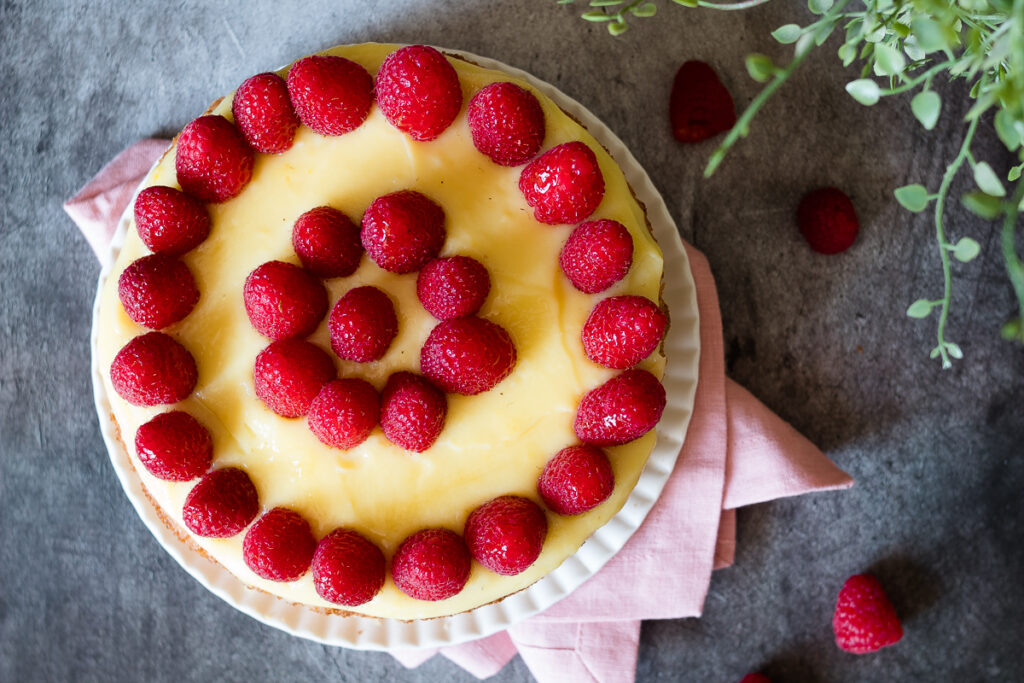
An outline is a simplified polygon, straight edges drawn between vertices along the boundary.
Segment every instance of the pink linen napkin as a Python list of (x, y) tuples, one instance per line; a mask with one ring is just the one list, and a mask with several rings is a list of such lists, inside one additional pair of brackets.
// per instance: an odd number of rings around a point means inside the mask
[[(490, 637), (441, 649), (397, 650), (391, 653), (408, 668), (417, 666), (439, 652), (477, 677), (486, 678), (498, 672), (516, 653), (520, 654), (538, 681), (630, 682), (634, 681), (641, 620), (700, 616), (713, 569), (731, 566), (735, 547), (735, 508), (751, 504), (810, 492), (849, 488), (854, 482), (811, 443), (739, 385), (725, 377), (721, 320), (714, 281), (705, 257), (690, 245), (685, 245), (697, 290), (701, 344), (699, 380), (689, 431), (675, 469), (647, 519), (619, 553), (585, 584), (544, 612)], [(64, 206), (102, 262), (108, 257), (108, 246), (119, 219), (142, 178), (167, 146), (167, 140), (147, 139), (128, 148), (112, 160)], [(634, 592), (625, 602), (618, 588), (623, 585), (658, 587)]]

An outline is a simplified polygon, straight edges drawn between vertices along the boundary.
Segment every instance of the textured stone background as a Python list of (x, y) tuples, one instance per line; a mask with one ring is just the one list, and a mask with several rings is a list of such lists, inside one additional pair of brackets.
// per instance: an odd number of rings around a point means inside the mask
[[(758, 90), (744, 73), (741, 57), (751, 50), (786, 56), (767, 34), (778, 24), (805, 19), (804, 3), (779, 2), (745, 13), (698, 12), (670, 6), (616, 40), (548, 0), (492, 2), (308, 0), (302, 3), (82, 2), (0, 3), (0, 84), (0, 675), (0, 680), (470, 680), (468, 675), (441, 657), (408, 672), (386, 655), (325, 648), (267, 628), (211, 596), (161, 549), (137, 518), (116, 482), (97, 429), (89, 380), (88, 338), (97, 264), (60, 204), (117, 152), (140, 137), (171, 134), (246, 77), (332, 44), (370, 40), (429, 43), (474, 51), (526, 69), (584, 103), (624, 139), (663, 193), (683, 235), (707, 253), (720, 285), (729, 372), (816, 442), (859, 481), (854, 490), (759, 505), (739, 512), (737, 566), (715, 574), (703, 618), (644, 624), (637, 680), (730, 681), (760, 667), (777, 681), (1022, 680), (1024, 628), (1024, 350), (998, 340), (997, 329), (1013, 308), (993, 228), (954, 205), (948, 214), (953, 238), (972, 234), (983, 246), (981, 258), (957, 269), (956, 298), (948, 336), (962, 346), (967, 358), (945, 373), (929, 358), (934, 324), (904, 318), (906, 304), (921, 296), (936, 297), (942, 284), (930, 220), (899, 210), (891, 188), (920, 180), (934, 185), (962, 137), (963, 87), (942, 84), (946, 104), (937, 130), (928, 135), (913, 121), (905, 100), (862, 109), (846, 96), (833, 45), (810, 59), (711, 181), (699, 177), (713, 143), (683, 148), (670, 140), (665, 116), (670, 78), (683, 59), (702, 58), (717, 66), (741, 106)], [(870, 568), (881, 577), (904, 619), (906, 637), (896, 648), (859, 658), (839, 652), (831, 642), (830, 615), (838, 587), (847, 576)], [(863, 224), (860, 241), (848, 253), (828, 259), (809, 252), (794, 229), (793, 210), (803, 191), (834, 183), (852, 195)], [(976, 154), (1004, 172), (1010, 160), (988, 127), (976, 145)], [(528, 680), (529, 672), (517, 658), (495, 680)]]

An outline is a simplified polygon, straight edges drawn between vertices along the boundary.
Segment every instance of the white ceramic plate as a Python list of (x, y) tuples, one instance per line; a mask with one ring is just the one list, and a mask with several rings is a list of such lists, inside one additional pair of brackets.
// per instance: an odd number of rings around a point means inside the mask
[(591, 132), (623, 169), (638, 199), (646, 206), (649, 219), (665, 257), (664, 297), (673, 318), (664, 346), (668, 360), (663, 382), (669, 399), (658, 428), (658, 440), (636, 486), (622, 509), (552, 573), (528, 588), (499, 601), (454, 616), (408, 622), (391, 619), (324, 614), (250, 588), (218, 564), (200, 555), (163, 523), (146, 494), (126, 452), (119, 439), (97, 360), (97, 326), (100, 292), (123, 242), (131, 217), (126, 211), (112, 240), (111, 251), (99, 279), (91, 338), (94, 397), (102, 432), (113, 466), (127, 495), (144, 523), (172, 557), (199, 582), (233, 607), (270, 626), (324, 644), (371, 650), (451, 645), (491, 635), (545, 609), (566, 596), (597, 572), (628, 540), (654, 505), (675, 465), (691, 416), (698, 376), (699, 344), (698, 316), (695, 288), (685, 252), (675, 225), (661, 197), (648, 176), (619, 138), (580, 104), (547, 83), (497, 61), (460, 51), (444, 49), (445, 53), (458, 54), (483, 67), (505, 72), (528, 82), (550, 98)]

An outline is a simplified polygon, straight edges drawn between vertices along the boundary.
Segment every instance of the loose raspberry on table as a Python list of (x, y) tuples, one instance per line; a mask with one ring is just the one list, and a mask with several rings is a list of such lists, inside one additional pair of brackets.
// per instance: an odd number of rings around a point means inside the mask
[(233, 536), (242, 531), (259, 514), (259, 502), (257, 492), (249, 477), (243, 470), (235, 468), (222, 468), (207, 473), (186, 497), (182, 513), (183, 522), (190, 531), (200, 536), (214, 538), (225, 538)]
[(574, 423), (574, 430), (580, 441), (598, 446), (611, 446), (625, 444), (641, 436), (654, 428), (660, 418), (666, 404), (666, 394), (661, 382), (653, 375), (645, 370), (631, 369), (621, 373), (585, 395), (580, 404)]
[(269, 154), (279, 154), (291, 148), (300, 122), (293, 108), (285, 81), (276, 73), (267, 72), (252, 76), (241, 84), (234, 94), (232, 105), (232, 113), (236, 124), (250, 146), (258, 152)]
[(606, 500), (614, 490), (614, 473), (607, 456), (602, 450), (592, 445), (584, 444), (564, 448), (548, 461), (538, 481), (538, 492), (548, 508), (560, 515), (576, 515), (590, 510)]
[(159, 254), (153, 254), (134, 261), (123, 271), (118, 281), (118, 295), (126, 313), (137, 324), (155, 330), (159, 330), (181, 320), (191, 312), (199, 298), (199, 291), (189, 268), (175, 257)]
[(547, 224), (575, 224), (585, 219), (593, 213), (601, 203), (605, 189), (603, 177), (594, 153), (584, 142), (574, 141), (559, 145), (545, 152), (525, 167), (520, 175), (519, 187), (529, 205), (533, 208), (536, 221)]
[(335, 378), (336, 372), (332, 358), (318, 346), (300, 339), (287, 339), (273, 342), (257, 355), (254, 367), (254, 379), (255, 393), (271, 411), (283, 417), (292, 418), (304, 415), (308, 412), (310, 405), (324, 385)]
[(150, 406), (175, 403), (188, 397), (195, 387), (198, 376), (196, 365), (191, 353), (168, 335), (160, 332), (151, 332), (131, 339), (115, 356), (110, 369), (111, 382), (117, 394), (133, 405)]
[(319, 278), (347, 277), (357, 269), (363, 253), (363, 249), (360, 239), (360, 229), (351, 219), (339, 210), (324, 205), (310, 210), (301, 215), (294, 224), (292, 235), (292, 244), (304, 267)]
[(246, 279), (243, 290), (244, 304), (251, 323), (258, 333), (273, 340), (307, 336), (315, 330), (326, 313), (328, 306), (327, 292), (322, 283), (308, 272), (296, 265), (279, 261), (270, 261), (259, 266), (250, 273)]
[(316, 549), (312, 563), (314, 585), (318, 595), (329, 602), (349, 607), (364, 604), (373, 598), (382, 588), (386, 577), (386, 564), (384, 554), (377, 546), (355, 531), (343, 528), (334, 530), (322, 539)]
[(443, 429), (447, 412), (447, 400), (445, 394), (423, 377), (410, 372), (399, 372), (391, 375), (382, 393), (380, 423), (387, 439), (403, 449), (415, 452), (423, 452), (432, 446)]
[(415, 599), (430, 601), (437, 601), (449, 598), (459, 593), (467, 583), (471, 567), (471, 557), (463, 538), (451, 530), (440, 528), (422, 530), (411, 535), (403, 541), (395, 553), (392, 563), (392, 575), (397, 589)]
[(842, 252), (849, 248), (856, 240), (859, 230), (859, 221), (852, 202), (844, 192), (834, 187), (824, 187), (809, 192), (801, 199), (797, 213), (798, 223), (800, 231), (812, 249), (820, 254), (834, 254)]
[(294, 581), (304, 575), (309, 568), (317, 546), (309, 524), (298, 512), (282, 507), (275, 507), (258, 519), (246, 532), (243, 542), (243, 557), (247, 566), (258, 576), (271, 581), (284, 582)]
[(584, 325), (581, 336), (585, 352), (588, 358), (596, 363), (612, 369), (623, 369), (633, 366), (649, 356), (657, 347), (664, 335), (668, 324), (668, 317), (654, 302), (644, 297), (632, 295), (605, 298), (595, 306)]
[(765, 675), (760, 673), (750, 673), (745, 676), (739, 683), (772, 683), (771, 679)]
[(217, 115), (204, 115), (187, 124), (178, 137), (175, 164), (178, 183), (185, 192), (203, 201), (212, 202), (224, 202), (238, 195), (250, 181), (254, 165), (254, 152), (240, 132), (224, 117)]
[(378, 422), (380, 411), (380, 401), (377, 391), (365, 380), (354, 378), (345, 378), (332, 381), (324, 385), (310, 407), (308, 414), (308, 424), (312, 432), (323, 443), (329, 446), (345, 450), (353, 448), (365, 441)]
[(475, 259), (465, 256), (454, 256), (435, 259), (427, 263), (419, 272), (416, 285), (417, 295), (421, 303), (429, 313), (439, 320), (445, 320), (473, 315), (480, 309), (487, 297), (491, 286), (489, 275), (485, 267)]
[(210, 232), (211, 221), (206, 206), (198, 200), (177, 189), (164, 186), (152, 186), (142, 190), (135, 199), (134, 210), (135, 223), (140, 237), (147, 247), (154, 252), (173, 256), (182, 254), (194, 248), (204, 241)]
[(434, 48), (422, 45), (413, 45), (398, 49), (386, 57), (377, 74), (375, 90), (377, 101), (386, 119), (395, 127), (417, 141), (427, 141), (435, 139), (452, 123), (460, 111), (462, 103), (462, 93), (457, 74), (454, 68), (443, 55)]
[(559, 261), (562, 270), (575, 288), (584, 293), (593, 294), (603, 291), (623, 278), (631, 266), (633, 255), (633, 241), (628, 229), (617, 221), (605, 219), (582, 222), (573, 230), (561, 251)]
[(542, 550), (548, 527), (545, 513), (536, 503), (524, 497), (506, 495), (494, 499), (476, 508), (468, 517), (465, 528), (465, 538), (472, 557), (485, 567), (498, 574), (509, 576), (521, 573), (534, 563)]
[(856, 654), (866, 654), (897, 643), (902, 637), (903, 631), (898, 615), (877, 578), (869, 574), (850, 576), (840, 590), (833, 618), (833, 625), (837, 646), (844, 651)]
[(439, 254), (446, 237), (444, 210), (432, 200), (418, 192), (405, 190), (378, 197), (368, 207), (362, 219), (361, 242), (370, 258), (383, 269), (399, 274), (416, 271)]
[(545, 136), (545, 119), (542, 107), (534, 95), (518, 85), (508, 82), (497, 82), (486, 86), (475, 94), (469, 103), (467, 117), (474, 144), (477, 149), (497, 164), (505, 166), (517, 166), (530, 160), (539, 152)]
[(189, 481), (204, 474), (212, 463), (213, 443), (208, 430), (190, 414), (180, 411), (171, 411), (159, 414), (139, 427), (135, 436), (135, 450), (140, 461), (149, 472), (158, 478), (170, 481)]
[(499, 325), (480, 318), (468, 317), (441, 322), (431, 331), (421, 350), (420, 361), (421, 372), (444, 391), (466, 395), (475, 395), (491, 389), (511, 373), (516, 363), (516, 349), (507, 331)]
[(686, 143), (696, 143), (728, 130), (736, 123), (736, 117), (733, 99), (713, 69), (706, 63), (699, 61), (687, 61), (679, 68), (674, 79), (670, 97), (670, 120), (675, 140)]
[(357, 362), (369, 362), (379, 360), (386, 353), (398, 331), (398, 322), (393, 303), (386, 293), (373, 286), (363, 286), (348, 291), (332, 308), (328, 321), (331, 347), (340, 358)]
[(362, 66), (350, 60), (336, 56), (310, 56), (294, 62), (287, 76), (287, 89), (296, 113), (302, 122), (321, 135), (336, 136), (347, 133), (361, 125), (366, 118), (373, 102), (373, 79)]

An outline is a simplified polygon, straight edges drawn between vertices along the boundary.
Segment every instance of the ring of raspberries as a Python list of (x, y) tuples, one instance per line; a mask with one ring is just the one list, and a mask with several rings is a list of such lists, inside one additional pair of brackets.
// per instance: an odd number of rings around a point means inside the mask
[[(254, 360), (255, 396), (282, 419), (306, 419), (310, 430), (329, 448), (355, 449), (380, 425), (386, 440), (409, 452), (427, 452), (444, 431), (448, 393), (474, 395), (491, 390), (513, 372), (518, 357), (514, 340), (502, 326), (476, 315), (492, 289), (486, 265), (465, 255), (441, 255), (446, 240), (445, 209), (423, 193), (406, 189), (375, 198), (358, 224), (333, 207), (313, 207), (295, 221), (292, 238), (297, 264), (272, 259), (255, 269), (244, 282), (243, 302), (253, 328), (270, 341)], [(208, 114), (188, 125), (180, 138), (175, 163), (181, 190), (154, 186), (141, 191), (134, 207), (137, 231), (155, 255), (143, 257), (123, 270), (118, 287), (123, 307), (133, 321), (152, 330), (129, 341), (114, 359), (109, 373), (117, 394), (140, 407), (174, 404), (189, 398), (201, 375), (190, 352), (174, 338), (175, 324), (190, 315), (201, 295), (183, 257), (209, 235), (212, 222), (204, 204), (231, 201), (252, 178), (255, 154), (281, 154), (290, 148), (300, 124), (326, 136), (343, 135), (362, 125), (375, 101), (389, 123), (423, 145), (443, 134), (463, 107), (457, 71), (439, 51), (425, 46), (408, 46), (391, 53), (373, 79), (361, 65), (340, 57), (309, 56), (293, 64), (286, 79), (269, 73), (251, 77), (236, 91), (232, 105), (234, 121)], [(391, 561), (395, 586), (414, 599), (440, 601), (459, 593), (468, 582), (472, 560), (501, 575), (521, 574), (540, 557), (548, 527), (547, 514), (579, 515), (605, 502), (614, 490), (613, 468), (604, 447), (626, 444), (654, 428), (665, 405), (665, 390), (653, 374), (635, 367), (660, 345), (668, 320), (656, 303), (638, 296), (619, 296), (599, 301), (582, 331), (581, 343), (591, 361), (620, 372), (582, 398), (574, 427), (580, 442), (554, 454), (538, 481), (534, 499), (509, 494), (484, 502), (468, 515), (462, 535), (445, 528), (423, 529), (406, 538)], [(384, 586), (387, 561), (377, 544), (354, 529), (336, 528), (318, 541), (301, 513), (282, 507), (262, 510), (256, 487), (243, 468), (216, 466), (211, 435), (200, 421), (179, 407), (154, 417), (137, 431), (136, 449), (149, 474), (167, 481), (194, 482), (181, 514), (187, 528), (198, 536), (220, 538), (244, 533), (244, 560), (257, 576), (270, 581), (295, 581), (312, 571), (315, 590), (327, 602), (350, 607), (371, 601)], [(532, 92), (508, 82), (485, 87), (471, 101), (467, 117), (475, 148), (496, 164), (522, 167), (518, 185), (538, 223), (574, 225), (558, 262), (570, 284), (585, 294), (599, 294), (625, 277), (632, 263), (632, 238), (624, 225), (608, 219), (587, 221), (604, 199), (604, 180), (594, 152), (582, 141), (567, 142), (540, 152), (545, 133), (544, 110)], [(326, 320), (335, 356), (359, 364), (384, 358), (399, 330), (394, 299), (375, 286), (354, 287), (330, 307), (323, 279), (350, 276), (365, 253), (377, 267), (415, 278), (418, 301), (438, 322), (422, 348), (419, 371), (395, 372), (381, 390), (358, 377), (338, 378), (333, 357), (306, 338)]]

